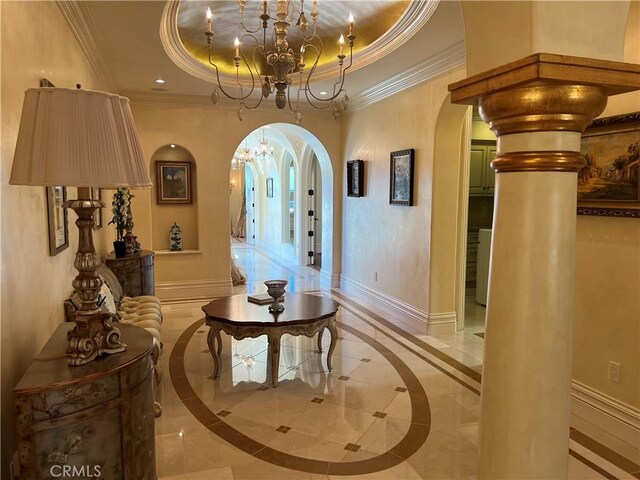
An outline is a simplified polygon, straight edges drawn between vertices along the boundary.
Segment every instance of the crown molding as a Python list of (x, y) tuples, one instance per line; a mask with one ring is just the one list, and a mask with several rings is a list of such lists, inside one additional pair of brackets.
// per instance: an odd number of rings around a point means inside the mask
[(99, 39), (95, 38), (94, 33), (96, 30), (93, 19), (84, 1), (74, 1), (56, 0), (56, 3), (79, 44), (89, 63), (101, 81), (109, 92), (117, 92), (117, 86), (107, 67), (101, 52), (104, 51), (101, 47)]
[[(406, 10), (394, 25), (380, 37), (353, 56), (353, 64), (350, 71), (355, 71), (371, 64), (394, 51), (401, 46), (420, 30), (424, 26), (435, 11), (441, 0), (421, 0), (410, 3)], [(168, 0), (162, 14), (159, 34), (164, 50), (172, 61), (184, 71), (197, 78), (213, 83), (215, 76), (215, 71), (210, 67), (200, 62), (190, 54), (182, 42), (178, 30), (178, 14), (182, 0)], [(314, 83), (337, 78), (341, 71), (336, 64), (319, 66), (315, 71), (312, 79)], [(235, 75), (225, 74), (221, 72), (219, 76), (222, 86), (227, 87), (237, 86), (238, 81)], [(244, 86), (251, 86), (250, 77), (240, 77), (240, 83)]]
[[(206, 95), (183, 94), (171, 93), (159, 93), (148, 91), (123, 91), (119, 94), (130, 99), (131, 104), (148, 105), (160, 105), (179, 108), (202, 108), (237, 112), (239, 108), (238, 102), (221, 98), (217, 105), (212, 104), (210, 96)], [(278, 109), (273, 102), (266, 101), (257, 110), (251, 110), (245, 107), (245, 116), (250, 115), (254, 112), (267, 112), (273, 114), (280, 114), (288, 119), (293, 121), (294, 114), (288, 109)], [(303, 115), (303, 122), (306, 115), (323, 116), (330, 116), (330, 112), (314, 109), (301, 103), (300, 110)]]
[(454, 69), (462, 67), (466, 65), (466, 45), (464, 40), (456, 44), (404, 71), (387, 79), (380, 83), (366, 90), (352, 101), (348, 112), (356, 111), (374, 103), (378, 102), (395, 94), (436, 77)]

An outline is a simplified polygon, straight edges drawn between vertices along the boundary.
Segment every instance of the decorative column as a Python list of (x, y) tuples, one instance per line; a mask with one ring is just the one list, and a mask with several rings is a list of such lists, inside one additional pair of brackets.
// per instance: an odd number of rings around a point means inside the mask
[(481, 402), (479, 479), (566, 479), (568, 464), (574, 285), (574, 252), (576, 219), (577, 173), (585, 162), (580, 153), (581, 133), (606, 106), (607, 96), (640, 89), (640, 65), (547, 54), (537, 54), (450, 85), (452, 103), (478, 104), (480, 114), (498, 136), (498, 154), (492, 165), (497, 172)]

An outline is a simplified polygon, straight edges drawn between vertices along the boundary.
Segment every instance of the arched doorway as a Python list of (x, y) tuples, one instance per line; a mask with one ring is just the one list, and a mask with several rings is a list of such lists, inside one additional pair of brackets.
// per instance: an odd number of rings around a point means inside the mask
[[(298, 267), (313, 265), (320, 269), (324, 277), (331, 278), (333, 260), (333, 170), (327, 150), (315, 135), (302, 127), (288, 124), (274, 123), (259, 128), (248, 134), (238, 147), (238, 151), (244, 147), (252, 151), (254, 157), (243, 179), (245, 186), (252, 185), (254, 200), (249, 199), (251, 191), (246, 189), (247, 197), (244, 210), (247, 220), (251, 217), (250, 210), (253, 206), (255, 220), (254, 233), (249, 233), (252, 224), (247, 223), (246, 243), (251, 243), (248, 235), (255, 236), (255, 246), (274, 258)], [(267, 154), (262, 156), (262, 148), (256, 149), (262, 139), (268, 143)], [(234, 193), (229, 204), (234, 205)]]
[(465, 306), (465, 276), (467, 241), (467, 226), (471, 125), (471, 107), (450, 104), (450, 96), (446, 96), (438, 116), (435, 130), (433, 195), (430, 281), (429, 312), (435, 316), (441, 312), (455, 312), (452, 316), (440, 322), (439, 329), (442, 333), (455, 331), (464, 328)]

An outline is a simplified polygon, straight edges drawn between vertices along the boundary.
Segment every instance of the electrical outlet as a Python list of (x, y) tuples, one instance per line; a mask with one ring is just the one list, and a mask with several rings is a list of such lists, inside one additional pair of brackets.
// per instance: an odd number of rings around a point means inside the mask
[(615, 383), (619, 383), (620, 379), (620, 364), (616, 362), (610, 361), (609, 364), (609, 381)]

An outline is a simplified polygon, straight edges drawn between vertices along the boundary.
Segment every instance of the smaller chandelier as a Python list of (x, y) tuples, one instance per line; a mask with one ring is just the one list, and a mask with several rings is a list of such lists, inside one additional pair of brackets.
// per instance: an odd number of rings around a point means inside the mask
[(231, 168), (234, 172), (243, 168), (248, 164), (252, 163), (255, 159), (255, 158), (251, 151), (247, 146), (246, 138), (245, 140), (245, 144), (234, 156), (231, 163)]
[(260, 140), (259, 144), (260, 145), (254, 148), (254, 157), (262, 156), (264, 158), (273, 157), (274, 149), (265, 138), (264, 128), (262, 130), (262, 140)]
[[(295, 7), (294, 0), (276, 0), (275, 18), (269, 14), (269, 0), (264, 0), (256, 16), (256, 25), (249, 28), (245, 22), (244, 11), (246, 0), (238, 0), (240, 18), (239, 27), (244, 33), (235, 38), (234, 45), (235, 53), (233, 57), (236, 70), (236, 85), (240, 91), (239, 95), (234, 95), (224, 89), (220, 80), (219, 69), (212, 59), (212, 44), (214, 35), (212, 10), (208, 7), (206, 15), (207, 21), (206, 39), (208, 46), (208, 60), (214, 70), (217, 84), (211, 96), (214, 106), (219, 102), (219, 91), (231, 100), (240, 101), (240, 106), (237, 112), (238, 120), (243, 121), (245, 109), (253, 110), (258, 108), (264, 99), (275, 93), (275, 103), (278, 109), (283, 109), (288, 106), (294, 116), (296, 124), (300, 124), (302, 119), (300, 104), (301, 97), (311, 106), (316, 109), (331, 109), (333, 118), (337, 120), (341, 112), (347, 109), (349, 100), (344, 88), (346, 72), (353, 65), (353, 48), (356, 37), (353, 33), (354, 19), (351, 13), (348, 19), (348, 35), (341, 34), (338, 40), (339, 52), (337, 56), (339, 75), (329, 96), (322, 98), (312, 92), (310, 83), (320, 60), (324, 46), (321, 38), (317, 33), (318, 8), (317, 0), (313, 0), (310, 26), (304, 10), (304, 0), (299, 0), (299, 9)], [(298, 52), (289, 47), (289, 39), (293, 36), (288, 29), (294, 22), (297, 28), (296, 35), (303, 40)], [(250, 87), (246, 92), (240, 81), (240, 68), (241, 64), (248, 70), (250, 77)], [(252, 105), (247, 102), (255, 90), (262, 94)], [(252, 45), (252, 50), (245, 53), (241, 48), (242, 42)], [(291, 95), (294, 83), (298, 83), (297, 94)], [(348, 50), (348, 62), (345, 66), (345, 42)], [(273, 30), (273, 38), (269, 38), (268, 33)]]

